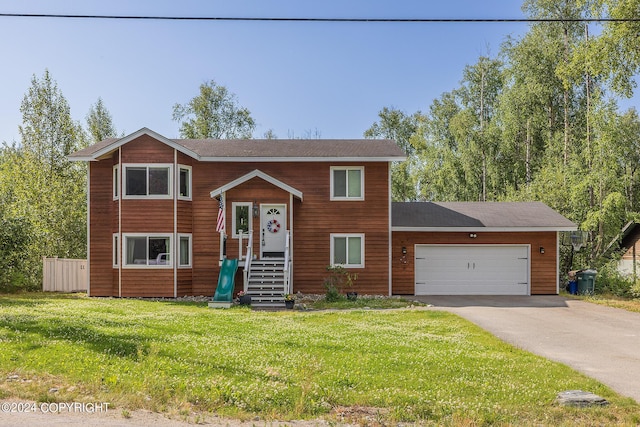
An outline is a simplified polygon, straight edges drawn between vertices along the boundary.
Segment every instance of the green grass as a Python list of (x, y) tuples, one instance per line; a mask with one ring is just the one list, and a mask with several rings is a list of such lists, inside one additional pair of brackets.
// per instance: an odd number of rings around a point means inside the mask
[[(201, 304), (26, 294), (0, 296), (0, 398), (32, 399), (38, 401), (106, 401), (126, 412), (139, 408), (171, 413), (211, 411), (244, 419), (258, 415), (266, 419), (326, 418), (366, 423), (417, 422), (436, 425), (531, 424), (554, 425), (640, 423), (640, 407), (630, 399), (622, 398), (603, 385), (563, 366), (511, 347), (459, 317), (444, 312), (419, 309), (381, 310), (254, 312), (244, 308), (212, 310)], [(612, 404), (603, 408), (577, 409), (558, 407), (552, 403), (558, 391), (585, 389), (607, 398)]]
[[(343, 294), (338, 301), (331, 302), (327, 302), (324, 298), (317, 301), (311, 302), (304, 304), (307, 308), (315, 310), (338, 309), (353, 309), (357, 308), (368, 309), (383, 309), (406, 308), (412, 305), (417, 306), (423, 306), (426, 304), (415, 302), (413, 302), (403, 298), (396, 297), (359, 296), (354, 300), (348, 300)], [(299, 300), (297, 304), (301, 304)]]
[(627, 299), (613, 295), (609, 294), (597, 294), (592, 296), (576, 295), (571, 295), (571, 297), (583, 300), (589, 302), (621, 309), (634, 312), (640, 312), (640, 299)]

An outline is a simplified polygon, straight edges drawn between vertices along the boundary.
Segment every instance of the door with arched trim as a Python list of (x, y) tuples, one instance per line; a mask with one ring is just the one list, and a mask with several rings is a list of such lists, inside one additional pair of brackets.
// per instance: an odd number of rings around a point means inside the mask
[(286, 223), (286, 205), (282, 204), (263, 204), (261, 207), (261, 217), (260, 221), (261, 227), (261, 258), (283, 258), (285, 249), (286, 232), (287, 228)]

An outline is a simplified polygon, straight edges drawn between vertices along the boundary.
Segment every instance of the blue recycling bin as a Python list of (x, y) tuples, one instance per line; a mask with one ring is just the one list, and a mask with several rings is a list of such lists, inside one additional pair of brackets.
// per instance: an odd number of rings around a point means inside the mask
[(576, 280), (573, 280), (569, 281), (569, 293), (572, 295), (576, 295), (578, 291), (578, 284)]

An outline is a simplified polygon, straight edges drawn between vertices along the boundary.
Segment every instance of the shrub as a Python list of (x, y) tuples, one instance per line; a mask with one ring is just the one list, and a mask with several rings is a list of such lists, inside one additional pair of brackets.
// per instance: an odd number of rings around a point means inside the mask
[(636, 291), (640, 290), (638, 286), (634, 282), (632, 277), (623, 275), (617, 270), (617, 266), (614, 261), (610, 261), (599, 269), (596, 278), (596, 283), (595, 292), (601, 294), (611, 294), (616, 296), (625, 298), (634, 297), (634, 288)]
[(41, 268), (41, 264), (30, 255), (29, 250), (32, 239), (32, 228), (30, 223), (24, 218), (6, 218), (0, 218), (0, 292), (13, 292), (21, 290), (37, 290), (38, 288), (35, 278), (35, 272)]
[(327, 302), (335, 302), (345, 298), (341, 295), (345, 286), (349, 288), (353, 287), (358, 276), (357, 273), (350, 273), (348, 270), (341, 266), (328, 266), (327, 269), (329, 276), (324, 281), (324, 286), (326, 290), (326, 298)]

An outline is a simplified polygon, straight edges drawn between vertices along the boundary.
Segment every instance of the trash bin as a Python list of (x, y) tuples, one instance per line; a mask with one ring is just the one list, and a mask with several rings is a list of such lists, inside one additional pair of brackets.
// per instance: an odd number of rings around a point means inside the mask
[(577, 293), (581, 295), (593, 295), (595, 288), (595, 278), (598, 271), (592, 270), (583, 270), (577, 274)]
[(568, 289), (570, 294), (573, 295), (577, 294), (578, 290), (577, 280), (570, 280), (568, 283)]

